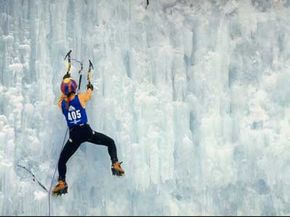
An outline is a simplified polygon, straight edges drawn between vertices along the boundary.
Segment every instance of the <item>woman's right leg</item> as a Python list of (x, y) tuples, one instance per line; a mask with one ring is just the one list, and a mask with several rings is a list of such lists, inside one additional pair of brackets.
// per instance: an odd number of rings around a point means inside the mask
[(90, 128), (91, 133), (90, 136), (87, 141), (92, 143), (98, 145), (106, 146), (108, 148), (108, 152), (112, 162), (112, 164), (116, 162), (118, 162), (117, 151), (115, 143), (113, 139), (101, 133), (99, 133), (95, 131)]
[(99, 133), (93, 130), (89, 127), (88, 126), (88, 130), (90, 133), (87, 140), (88, 141), (95, 144), (100, 145), (107, 146), (109, 155), (110, 155), (111, 160), (112, 164), (112, 168), (111, 168), (113, 175), (122, 176), (125, 174), (125, 171), (122, 169), (121, 164), (118, 160), (117, 153), (117, 149), (115, 143), (113, 139), (101, 133)]

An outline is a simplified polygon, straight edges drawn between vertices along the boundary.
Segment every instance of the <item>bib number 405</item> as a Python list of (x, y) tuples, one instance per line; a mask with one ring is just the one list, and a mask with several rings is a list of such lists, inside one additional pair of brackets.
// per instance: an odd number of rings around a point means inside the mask
[(80, 119), (81, 117), (81, 115), (80, 110), (78, 110), (74, 111), (68, 112), (68, 120), (72, 121), (73, 120)]

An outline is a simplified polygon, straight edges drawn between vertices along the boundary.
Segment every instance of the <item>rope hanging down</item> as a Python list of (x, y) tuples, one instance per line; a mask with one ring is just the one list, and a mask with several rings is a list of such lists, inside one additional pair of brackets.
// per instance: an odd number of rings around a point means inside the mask
[[(58, 163), (57, 163), (55, 167), (53, 175), (51, 179), (50, 187), (48, 193), (48, 216), (51, 216), (51, 193), (54, 179), (57, 171)], [(71, 77), (70, 76), (70, 72), (69, 74), (71, 67), (71, 55), (70, 57), (72, 50), (70, 50), (67, 54), (64, 59), (68, 58), (68, 67), (67, 72), (65, 76)], [(64, 135), (62, 147), (60, 152), (62, 152), (63, 149), (65, 145), (66, 138), (68, 134), (69, 128), (67, 128), (66, 131), (65, 135)], [(82, 63), (81, 65), (81, 69), (80, 72), (82, 69)]]

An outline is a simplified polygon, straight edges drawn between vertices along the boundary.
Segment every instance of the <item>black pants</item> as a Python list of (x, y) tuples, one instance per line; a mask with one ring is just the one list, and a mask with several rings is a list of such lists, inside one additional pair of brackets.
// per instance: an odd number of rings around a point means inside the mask
[(77, 150), (83, 142), (90, 142), (95, 144), (107, 146), (108, 148), (108, 152), (110, 156), (112, 163), (114, 163), (118, 161), (117, 154), (117, 152), (114, 140), (107, 136), (103, 134), (93, 131), (89, 125), (84, 125), (82, 126), (78, 126), (71, 129), (70, 130), (70, 137), (66, 144), (65, 145), (60, 155), (59, 161), (58, 164), (59, 180), (65, 180), (66, 173), (67, 169), (66, 164), (67, 162), (70, 158)]

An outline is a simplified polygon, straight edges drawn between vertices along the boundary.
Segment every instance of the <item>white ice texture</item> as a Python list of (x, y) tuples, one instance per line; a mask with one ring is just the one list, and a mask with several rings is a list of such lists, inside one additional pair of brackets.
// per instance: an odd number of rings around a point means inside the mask
[[(290, 0), (150, 0), (147, 8), (144, 0), (33, 0), (0, 0), (0, 215), (49, 215), (81, 215), (290, 215), (290, 8)], [(84, 62), (84, 73), (81, 90), (85, 90), (89, 58), (94, 63), (93, 81), (95, 92), (87, 107), (89, 122), (92, 128), (113, 138), (116, 143), (119, 158), (127, 175), (121, 178), (112, 176), (110, 169), (111, 164), (106, 147), (84, 143), (68, 163), (67, 180), (69, 187), (68, 194), (58, 198), (52, 197), (50, 209), (48, 195), (32, 178), (27, 172), (16, 165), (20, 164), (29, 168), (47, 188), (56, 184), (57, 174), (52, 179), (67, 128), (62, 113), (56, 104), (60, 93), (60, 82), (68, 67), (64, 57), (71, 48), (73, 57)], [(78, 80), (79, 63), (73, 61), (72, 76)]]

